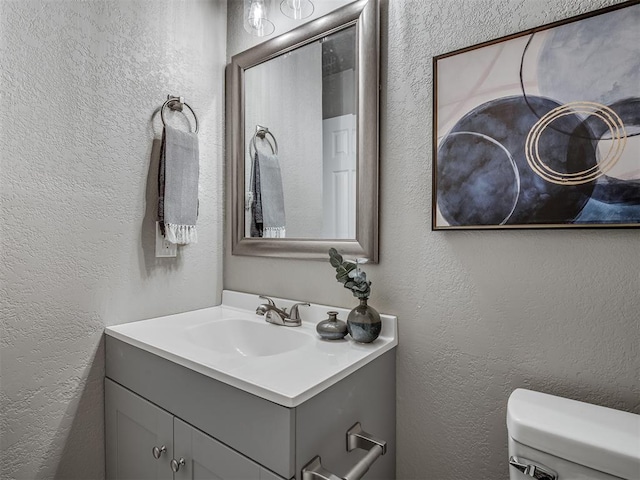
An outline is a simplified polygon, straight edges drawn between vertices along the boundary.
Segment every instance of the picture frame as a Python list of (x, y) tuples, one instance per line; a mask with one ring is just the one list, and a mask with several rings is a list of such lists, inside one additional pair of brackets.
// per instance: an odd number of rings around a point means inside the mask
[(433, 182), (432, 229), (589, 228), (640, 227), (640, 29), (640, 1), (635, 0), (434, 57)]

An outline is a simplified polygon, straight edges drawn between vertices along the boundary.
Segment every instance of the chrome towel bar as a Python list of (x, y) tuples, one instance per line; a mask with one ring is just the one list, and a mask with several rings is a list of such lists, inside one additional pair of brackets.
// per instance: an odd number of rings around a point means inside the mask
[(347, 431), (347, 451), (351, 451), (358, 448), (368, 450), (368, 453), (358, 462), (349, 471), (344, 477), (340, 477), (327, 470), (323, 467), (319, 456), (314, 457), (302, 470), (302, 480), (360, 480), (378, 458), (386, 453), (386, 442), (376, 438), (363, 430), (360, 423), (358, 422)]

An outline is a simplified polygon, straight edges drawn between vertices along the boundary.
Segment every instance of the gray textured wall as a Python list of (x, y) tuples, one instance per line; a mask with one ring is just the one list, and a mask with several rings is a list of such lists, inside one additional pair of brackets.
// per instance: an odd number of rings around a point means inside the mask
[[(0, 477), (4, 479), (99, 479), (104, 477), (103, 422), (103, 351), (100, 340), (105, 326), (219, 304), (222, 280), (224, 75), (226, 28), (226, 0), (16, 1), (0, 0), (1, 125), (0, 220), (1, 253), (0, 284), (1, 353), (0, 418)], [(196, 111), (201, 122), (199, 244), (183, 248), (176, 259), (154, 258), (154, 223), (156, 203), (157, 143), (152, 155), (153, 138), (161, 133), (161, 121), (154, 113), (169, 93), (183, 95)], [(179, 113), (171, 121), (180, 126)]]
[[(381, 311), (399, 315), (400, 336), (397, 371), (398, 453), (398, 479), (459, 480), (463, 479), (507, 479), (505, 409), (508, 396), (514, 388), (525, 387), (640, 413), (639, 357), (640, 263), (638, 230), (435, 232), (430, 231), (431, 202), (432, 56), (617, 3), (609, 0), (386, 0), (382, 1), (380, 159), (380, 265), (365, 267), (373, 282), (371, 304)], [(336, 281), (329, 263), (233, 256), (225, 250), (224, 287), (348, 307), (356, 302)], [(239, 38), (233, 12), (237, 0), (229, 0), (228, 56), (247, 48), (247, 39)]]

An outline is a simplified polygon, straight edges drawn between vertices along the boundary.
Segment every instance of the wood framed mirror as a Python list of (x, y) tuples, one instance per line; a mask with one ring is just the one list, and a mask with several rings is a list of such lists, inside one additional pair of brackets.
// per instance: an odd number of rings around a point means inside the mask
[(232, 223), (232, 254), (305, 259), (327, 259), (329, 248), (335, 247), (344, 255), (378, 261), (378, 119), (379, 97), (379, 0), (359, 0), (234, 56), (226, 70), (227, 159), (231, 178), (230, 212)]

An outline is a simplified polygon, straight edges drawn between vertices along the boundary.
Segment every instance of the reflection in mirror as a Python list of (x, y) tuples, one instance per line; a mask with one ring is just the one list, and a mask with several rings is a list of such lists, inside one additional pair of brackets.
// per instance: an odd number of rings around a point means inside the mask
[(245, 193), (245, 237), (355, 239), (356, 213), (356, 43), (355, 26), (352, 25), (292, 51), (245, 70)]
[(245, 255), (326, 260), (329, 248), (334, 247), (349, 257), (366, 257), (371, 262), (378, 262), (378, 177), (379, 9), (378, 0), (357, 0), (282, 35), (235, 55), (227, 68), (227, 147), (230, 175), (231, 248), (234, 255)]

